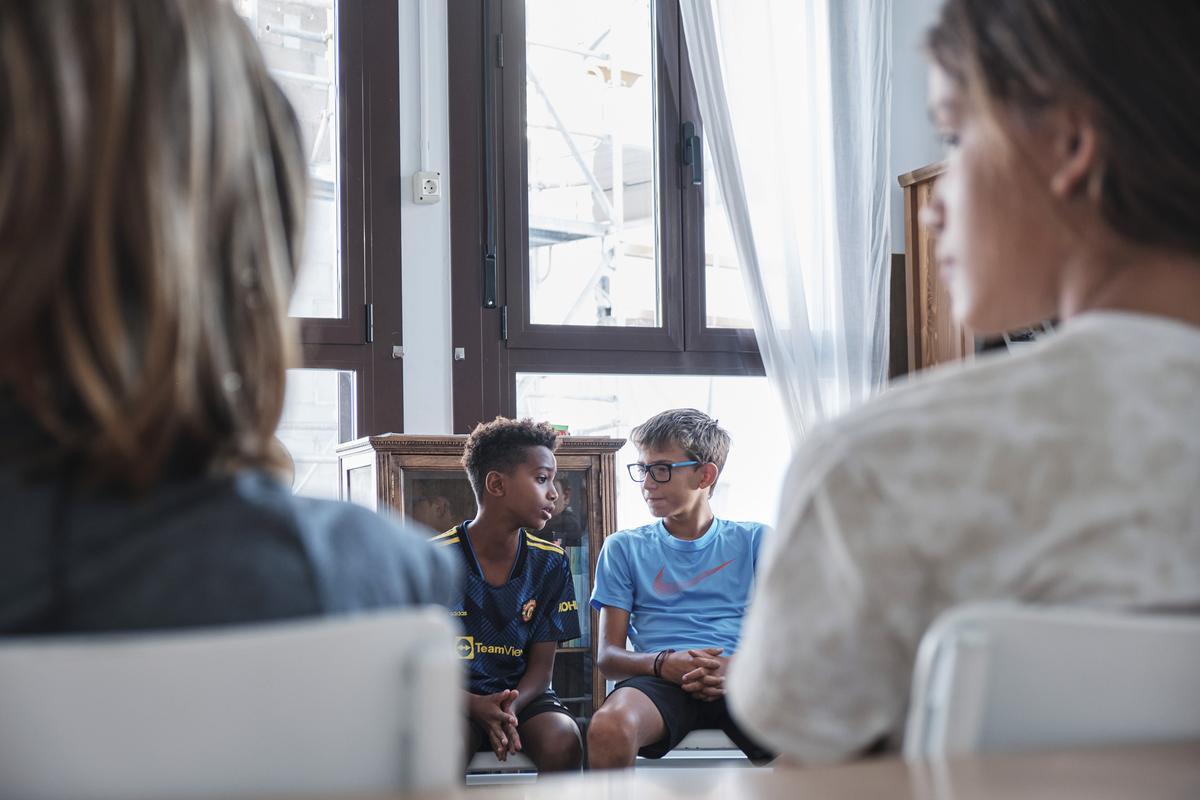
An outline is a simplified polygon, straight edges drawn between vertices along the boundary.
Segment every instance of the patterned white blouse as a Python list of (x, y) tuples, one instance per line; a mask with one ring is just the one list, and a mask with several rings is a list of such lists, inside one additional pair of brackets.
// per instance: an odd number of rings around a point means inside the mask
[(969, 600), (998, 600), (1119, 608), (1200, 609), (1200, 328), (1157, 317), (1096, 311), (1071, 320), (1055, 334), (1014, 354), (984, 357), (969, 365), (937, 369), (818, 429), (796, 455), (785, 483), (777, 531), (764, 543), (757, 588), (727, 688), (732, 711), (748, 732), (774, 751), (810, 764), (848, 759), (883, 736), (899, 745), (916, 647), (923, 632), (940, 611)]

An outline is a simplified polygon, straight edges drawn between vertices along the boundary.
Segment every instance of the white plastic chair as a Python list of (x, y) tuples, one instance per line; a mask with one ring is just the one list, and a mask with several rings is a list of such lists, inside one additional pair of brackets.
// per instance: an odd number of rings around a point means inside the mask
[(461, 670), (452, 648), (455, 631), (445, 610), (429, 608), (356, 616), (182, 632), (0, 640), (0, 796), (8, 800), (105, 798), (174, 800), (199, 797), (450, 790), (461, 781)]
[(467, 766), (466, 783), (472, 785), (531, 780), (537, 775), (537, 767), (528, 756), (522, 753), (508, 754), (507, 759), (501, 762), (492, 751), (482, 751), (474, 754)]
[(1009, 604), (971, 604), (952, 609), (939, 617), (922, 638), (916, 661), (904, 747), (905, 758), (914, 761), (968, 753), (1200, 739), (1200, 617), (1105, 612), (1075, 608), (1021, 606)]

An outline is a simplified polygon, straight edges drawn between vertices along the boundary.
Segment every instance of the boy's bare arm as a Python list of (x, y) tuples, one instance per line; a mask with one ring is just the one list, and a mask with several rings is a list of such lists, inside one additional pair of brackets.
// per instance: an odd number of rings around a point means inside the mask
[[(628, 650), (626, 646), (630, 613), (620, 608), (604, 606), (600, 613), (599, 645), (597, 666), (607, 679), (618, 680), (641, 675), (654, 676), (654, 663), (659, 653), (653, 652), (638, 653)], [(714, 659), (722, 652), (720, 648), (709, 648), (702, 650), (673, 652), (660, 662), (660, 678), (682, 685), (685, 676), (703, 667), (702, 659)]]
[(598, 654), (597, 665), (603, 675), (609, 680), (619, 680), (640, 675), (653, 675), (655, 653), (637, 653), (626, 649), (630, 613), (623, 609), (604, 605), (600, 612)]
[(512, 706), (512, 712), (515, 716), (530, 703), (546, 692), (550, 684), (557, 643), (553, 641), (542, 641), (531, 644), (526, 670), (516, 688), (518, 695)]

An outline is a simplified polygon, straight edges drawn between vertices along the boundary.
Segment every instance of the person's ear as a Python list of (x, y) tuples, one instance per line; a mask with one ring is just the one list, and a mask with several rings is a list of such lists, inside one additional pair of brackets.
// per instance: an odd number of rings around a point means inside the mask
[(698, 471), (700, 475), (700, 480), (698, 484), (698, 488), (710, 488), (716, 481), (719, 475), (719, 471), (716, 465), (710, 462), (701, 465)]
[(505, 495), (505, 477), (503, 473), (494, 470), (487, 473), (484, 480), (484, 487), (486, 494), (497, 497)]
[(1096, 129), (1091, 122), (1077, 112), (1066, 111), (1055, 114), (1050, 122), (1051, 148), (1051, 158), (1050, 187), (1053, 194), (1060, 199), (1066, 200), (1086, 192), (1098, 160), (1098, 146)]

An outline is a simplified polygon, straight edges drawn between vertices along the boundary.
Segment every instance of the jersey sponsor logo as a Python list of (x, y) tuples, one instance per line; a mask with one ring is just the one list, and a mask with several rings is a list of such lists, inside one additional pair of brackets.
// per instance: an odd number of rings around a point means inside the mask
[(474, 645), (475, 653), (485, 655), (494, 655), (507, 656), (515, 658), (520, 658), (524, 653), (524, 649), (506, 645), (489, 645), (477, 643)]
[(578, 606), (577, 601), (564, 601), (559, 603), (558, 608), (558, 613), (565, 613), (578, 610)]
[(665, 566), (659, 570), (653, 581), (653, 591), (660, 596), (670, 596), (680, 594), (684, 591), (695, 586), (707, 578), (728, 566), (735, 559), (731, 559), (721, 564), (680, 582), (670, 581), (664, 579)]
[(474, 659), (476, 647), (472, 636), (459, 636), (455, 638), (455, 649), (457, 654), (460, 659), (469, 660)]
[(523, 622), (528, 623), (533, 617), (537, 604), (536, 599), (531, 599), (522, 604), (520, 615)]

